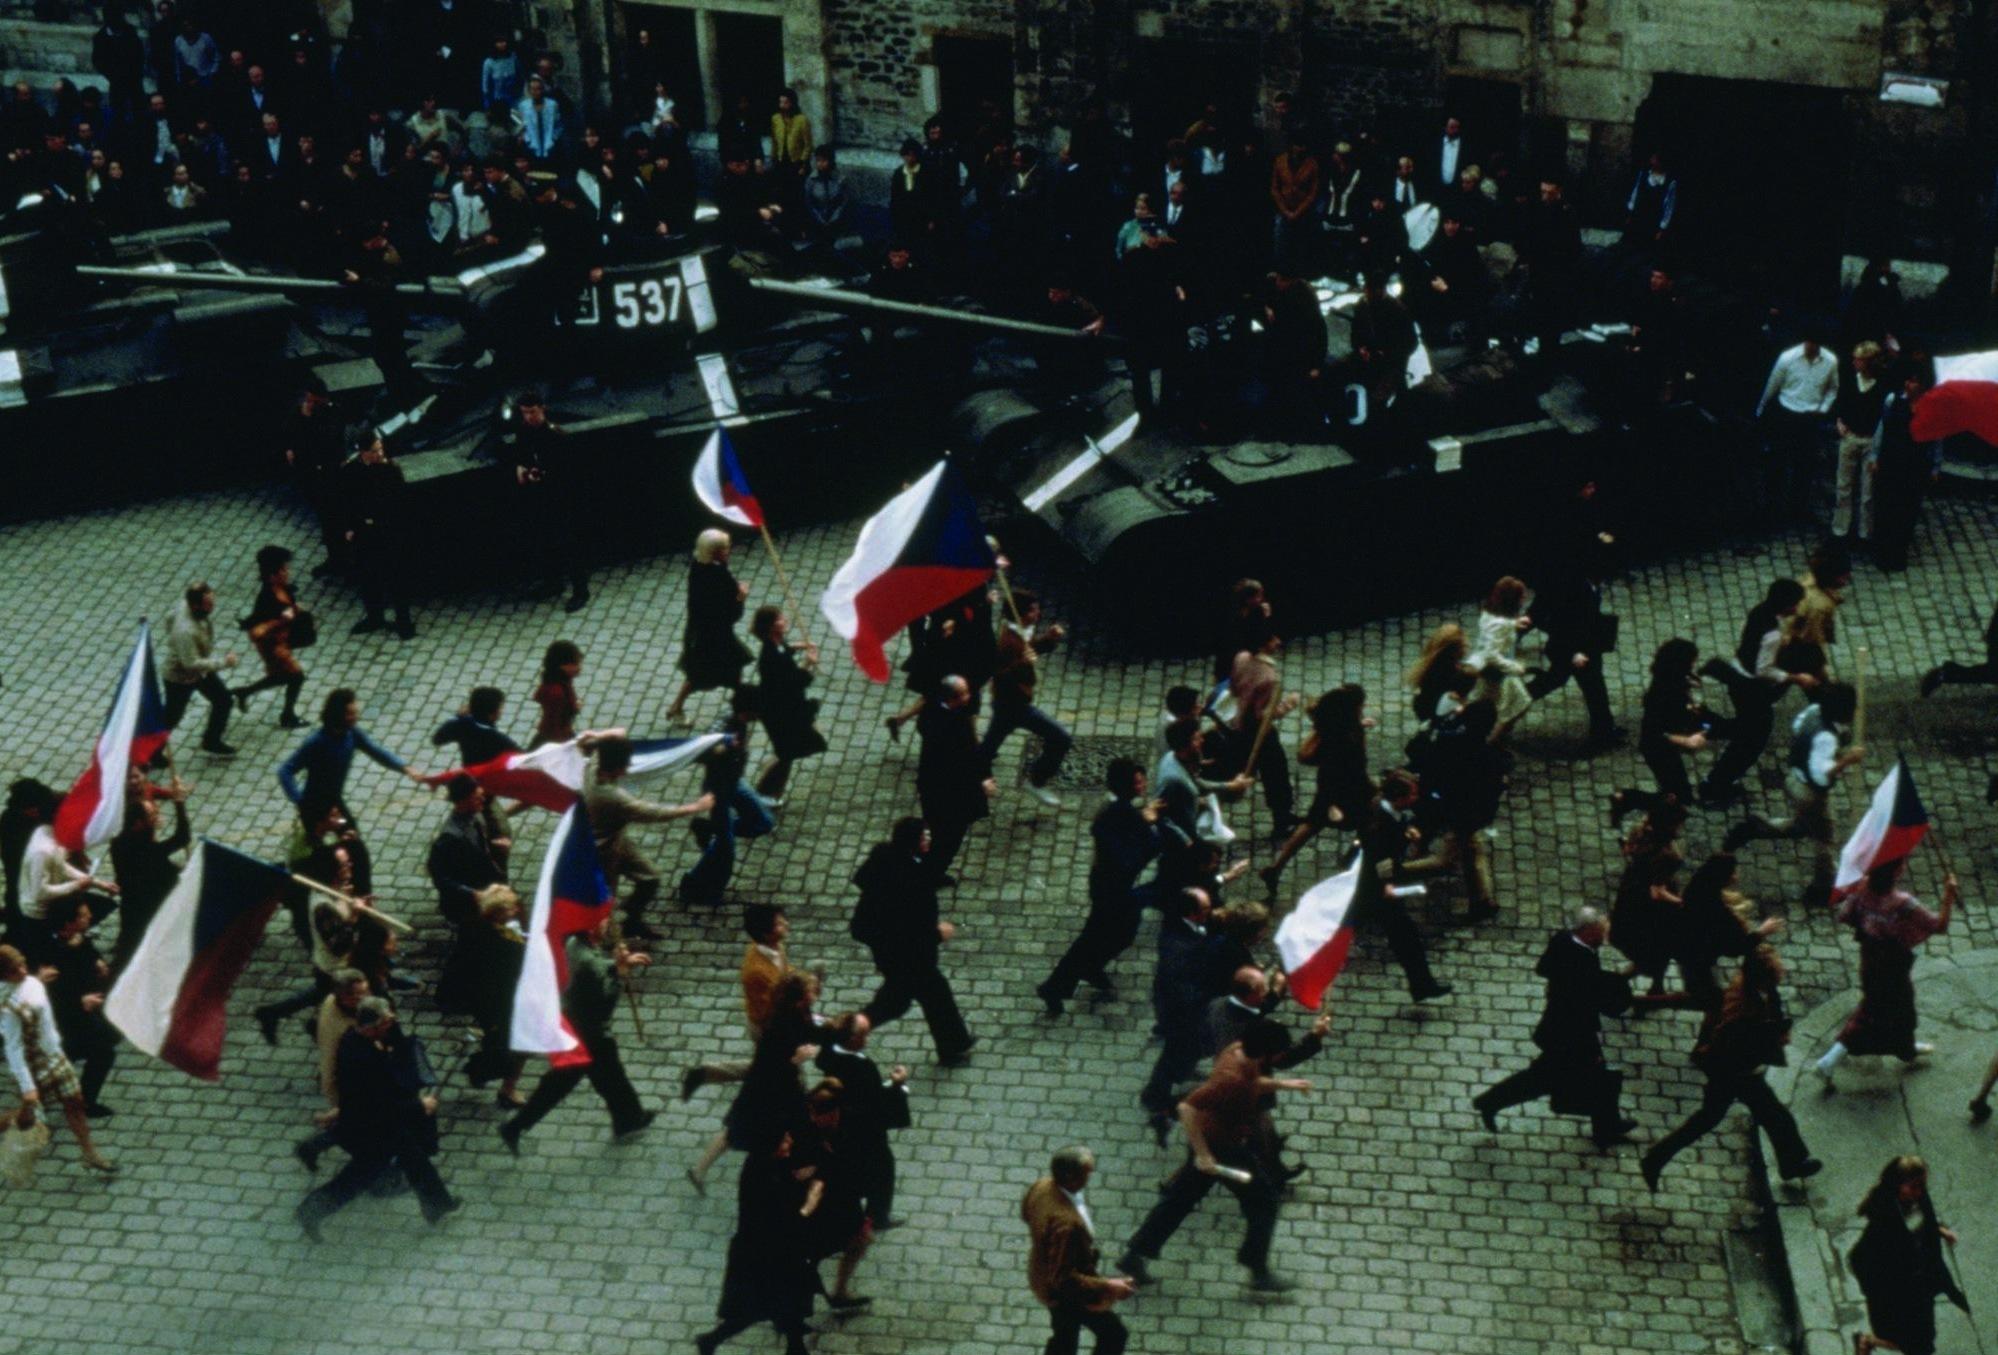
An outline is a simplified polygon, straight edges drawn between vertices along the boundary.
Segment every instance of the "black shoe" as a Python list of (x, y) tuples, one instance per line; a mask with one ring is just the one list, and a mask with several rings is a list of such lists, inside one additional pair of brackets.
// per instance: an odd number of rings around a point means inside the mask
[(962, 1046), (946, 1054), (940, 1054), (938, 1060), (940, 1066), (946, 1068), (956, 1068), (965, 1066), (969, 1063), (972, 1050), (978, 1041), (973, 1037)]
[(229, 694), (238, 714), (247, 712), (250, 695), (249, 688), (229, 688)]
[(1086, 978), (1082, 981), (1100, 996), (1105, 998), (1114, 997), (1117, 992), (1116, 986), (1107, 974), (1099, 974), (1091, 977)]
[(114, 1117), (116, 1112), (108, 1106), (100, 1102), (91, 1102), (85, 1106), (86, 1117), (93, 1120), (107, 1120)]
[(615, 1142), (625, 1142), (645, 1132), (656, 1120), (656, 1112), (644, 1111), (639, 1118), (622, 1128), (614, 1128), (613, 1137)]
[(890, 735), (891, 742), (899, 743), (901, 739), (901, 722), (895, 716), (884, 718), (884, 723)]
[(1273, 904), (1278, 896), (1280, 870), (1273, 865), (1257, 870), (1257, 876), (1264, 886), (1266, 899)]
[(1499, 1128), (1496, 1109), (1489, 1106), (1480, 1098), (1474, 1098), (1472, 1104), (1477, 1111), (1487, 1132), (1495, 1134), (1499, 1132)]
[(423, 1210), (426, 1221), (434, 1225), (440, 1222), (446, 1217), (462, 1208), (464, 1203), (456, 1196), (447, 1196), (443, 1202), (433, 1207), (426, 1205)]
[(695, 1092), (706, 1085), (708, 1079), (705, 1069), (697, 1066), (688, 1068), (682, 1075), (680, 1093), (680, 1098), (683, 1103), (689, 1101)]
[(720, 1343), (712, 1333), (701, 1333), (694, 1338), (698, 1355), (713, 1355)]
[(866, 1307), (872, 1304), (871, 1297), (855, 1295), (842, 1296), (828, 1296), (828, 1305), (834, 1312), (844, 1312)]
[(1942, 667), (1935, 667), (1924, 673), (1920, 680), (1918, 689), (1920, 697), (1927, 698), (1942, 684), (1943, 672)]
[(405, 619), (397, 623), (394, 631), (401, 640), (407, 641), (415, 638), (417, 633), (413, 623)]
[(626, 918), (622, 925), (622, 933), (626, 940), (653, 941), (663, 939), (663, 934), (637, 918)]
[(1043, 1002), (1047, 1016), (1057, 1018), (1064, 1014), (1064, 999), (1056, 994), (1048, 984), (1044, 983), (1036, 987), (1035, 992)]
[(258, 1007), (254, 1013), (262, 1038), (267, 1045), (276, 1046), (281, 1015), (268, 1007)]
[(1664, 1162), (1654, 1160), (1648, 1153), (1640, 1159), (1640, 1171), (1649, 1191), (1655, 1195), (1658, 1191)]
[(590, 595), (586, 591), (572, 594), (565, 603), (564, 610), (568, 613), (575, 613), (587, 606), (590, 600)]
[(1497, 917), (1500, 911), (1497, 905), (1492, 903), (1487, 903), (1472, 906), (1467, 912), (1465, 918), (1466, 923), (1473, 925), (1485, 922)]
[(202, 751), (213, 757), (225, 759), (236, 757), (238, 750), (224, 742), (218, 741), (213, 743), (204, 742), (201, 746)]
[(305, 1140), (294, 1147), (293, 1154), (309, 1173), (316, 1175), (320, 1154), (318, 1149), (314, 1147), (311, 1140)]
[(1149, 1126), (1157, 1145), (1161, 1148), (1165, 1147), (1174, 1121), (1172, 1117), (1163, 1113), (1154, 1112), (1149, 1115)]
[(319, 1219), (307, 1210), (306, 1205), (302, 1202), (294, 1211), (294, 1219), (299, 1224), (308, 1240), (316, 1244), (324, 1241), (319, 1224)]
[[(954, 875), (944, 874), (939, 877), (936, 883), (938, 889), (949, 889), (957, 887), (958, 881)], [(1998, 785), (1998, 780), (1994, 780), (1994, 785)]]
[(308, 722), (299, 716), (293, 710), (282, 713), (278, 722), (280, 727), (286, 729), (299, 729), (307, 727)]
[(704, 818), (696, 818), (690, 821), (689, 829), (698, 847), (704, 851), (715, 835), (715, 828), (711, 820)]
[(384, 618), (377, 616), (368, 616), (353, 625), (350, 629), (350, 635), (360, 635), (372, 633), (387, 629), (388, 623)]
[(1148, 1269), (1146, 1259), (1134, 1253), (1127, 1253), (1117, 1262), (1117, 1269), (1135, 1285), (1142, 1287), (1152, 1285), (1155, 1281)]
[(521, 1132), (512, 1120), (499, 1124), (497, 1132), (510, 1154), (519, 1157)]
[(1746, 821), (1732, 825), (1723, 836), (1722, 851), (1730, 855), (1735, 854), (1752, 839), (1752, 825)]
[(1311, 1166), (1307, 1163), (1301, 1162), (1293, 1165), (1279, 1166), (1279, 1176), (1282, 1181), (1287, 1184), (1300, 1178), (1309, 1172)]
[(1421, 990), (1411, 993), (1411, 1000), (1418, 1003), (1445, 997), (1454, 991), (1453, 985), (1443, 982), (1434, 982)]
[(875, 1222), (872, 1230), (877, 1234), (903, 1227), (906, 1220), (900, 1217), (895, 1217)]
[(1279, 1294), (1289, 1292), (1295, 1287), (1293, 1282), (1267, 1269), (1253, 1271), (1248, 1286), (1255, 1292), (1269, 1294)]
[(1799, 1181), (1804, 1180), (1816, 1175), (1823, 1169), (1823, 1163), (1814, 1157), (1807, 1157), (1788, 1170), (1780, 1170), (1779, 1174), (1784, 1180)]
[(1987, 1121), (1992, 1116), (1992, 1109), (1990, 1103), (1987, 1099), (1980, 1097), (1969, 1104), (1970, 1119), (1973, 1124), (1981, 1124)]

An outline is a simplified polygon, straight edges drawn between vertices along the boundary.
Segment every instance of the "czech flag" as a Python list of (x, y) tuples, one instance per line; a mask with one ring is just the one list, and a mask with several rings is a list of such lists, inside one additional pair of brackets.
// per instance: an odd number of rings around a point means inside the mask
[(202, 838), (105, 1001), (105, 1016), (136, 1046), (191, 1075), (209, 1081), (219, 1080), (219, 1062), (226, 1032), (226, 1004), (236, 982), (253, 955), (290, 880), (286, 869)]
[[(508, 752), (485, 763), (443, 771), (424, 778), (427, 785), (442, 785), (461, 773), (473, 777), (489, 795), (510, 798), (560, 814), (580, 801), (588, 758), (575, 739), (561, 744), (545, 744), (532, 750)], [(667, 771), (692, 762), (725, 737), (719, 733), (696, 736), (634, 741), (632, 762), (628, 775), (639, 776)]]
[(883, 645), (906, 625), (974, 589), (991, 577), (996, 564), (969, 489), (952, 463), (944, 459), (864, 524), (854, 553), (834, 577), (821, 598), (821, 610), (836, 632), (848, 641), (856, 664), (875, 682), (887, 682), (891, 672)]
[(1316, 1012), (1346, 962), (1354, 936), (1349, 920), (1368, 865), (1365, 852), (1359, 852), (1346, 870), (1310, 888), (1276, 930), (1276, 943), (1290, 991), (1305, 1008)]
[(579, 806), (568, 809), (559, 822), (540, 873), (526, 937), (526, 949), (514, 1001), (509, 1045), (516, 1052), (548, 1055), (554, 1067), (587, 1065), (591, 1059), (561, 1010), (561, 998), (568, 982), (565, 942), (569, 936), (592, 929), (610, 913), (615, 900), (602, 869), (592, 834)]
[(1929, 830), (1929, 819), (1904, 759), (1899, 759), (1876, 790), (1870, 806), (1842, 851), (1833, 888), (1833, 897), (1841, 897), (1859, 886), (1875, 868), (1907, 857)]
[(1998, 445), (1998, 351), (1934, 358), (1937, 384), (1917, 400), (1911, 422), (1911, 435), (1919, 442), (1938, 441), (1963, 432), (1971, 432), (1988, 444)]
[(759, 502), (751, 490), (726, 432), (718, 427), (710, 437), (695, 464), (693, 475), (693, 488), (696, 495), (711, 512), (729, 521), (745, 526), (762, 528), (765, 521)]
[(167, 743), (169, 735), (152, 656), (149, 626), (141, 622), (137, 643), (122, 675), (108, 715), (93, 752), (91, 764), (76, 781), (54, 817), (52, 833), (68, 851), (84, 851), (110, 840), (124, 828), (127, 772), (132, 765), (143, 765)]

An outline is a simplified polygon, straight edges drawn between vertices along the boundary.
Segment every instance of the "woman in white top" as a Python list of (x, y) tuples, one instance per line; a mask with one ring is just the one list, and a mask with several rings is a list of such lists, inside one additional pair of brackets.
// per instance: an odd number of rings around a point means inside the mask
[(21, 1092), (21, 1103), (14, 1118), (23, 1128), (32, 1123), (44, 1098), (59, 1101), (86, 1165), (107, 1174), (117, 1169), (95, 1149), (79, 1078), (63, 1051), (43, 981), (31, 974), (23, 954), (13, 946), (0, 945), (0, 1044), (4, 1045), (5, 1061)]
[(1502, 742), (1510, 730), (1532, 705), (1523, 677), (1526, 668), (1513, 655), (1518, 634), (1532, 626), (1531, 617), (1523, 613), (1527, 587), (1519, 578), (1508, 575), (1497, 580), (1484, 602), (1478, 622), (1476, 647), (1466, 663), (1480, 674), (1481, 694), (1489, 694), (1496, 708), (1498, 718), (1491, 741)]

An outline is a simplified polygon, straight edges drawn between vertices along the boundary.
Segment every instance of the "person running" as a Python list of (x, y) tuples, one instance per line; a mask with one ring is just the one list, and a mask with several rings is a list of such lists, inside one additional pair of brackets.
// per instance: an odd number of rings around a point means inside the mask
[(1833, 1043), (1813, 1066), (1828, 1094), (1834, 1090), (1833, 1071), (1848, 1054), (1892, 1054), (1907, 1064), (1933, 1051), (1933, 1046), (1916, 1041), (1917, 1017), (1912, 975), (1916, 948), (1930, 937), (1946, 933), (1960, 895), (1957, 879), (1952, 872), (1943, 879), (1941, 909), (1933, 913), (1897, 884), (1906, 858), (1873, 869), (1864, 885), (1847, 896), (1839, 908), (1839, 920), (1853, 928), (1860, 947), (1861, 1000)]
[(293, 651), (316, 642), (316, 623), (311, 614), (298, 605), (291, 578), (291, 551), (273, 544), (258, 551), (256, 559), (262, 586), (243, 628), (264, 664), (265, 676), (255, 682), (230, 690), (239, 712), (247, 712), (250, 698), (262, 691), (281, 687), (285, 694), (279, 725), (287, 729), (303, 728), (306, 723), (297, 713), (296, 704), (306, 676)]

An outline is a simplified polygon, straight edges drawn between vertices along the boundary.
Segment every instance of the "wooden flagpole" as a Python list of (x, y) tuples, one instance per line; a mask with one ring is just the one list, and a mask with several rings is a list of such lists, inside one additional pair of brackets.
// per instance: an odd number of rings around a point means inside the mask
[(332, 887), (294, 872), (290, 876), (292, 881), (315, 892), (344, 903), (350, 908), (364, 913), (405, 934), (412, 934), (415, 929), (411, 924), (382, 912), (371, 905)]

